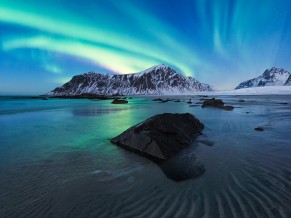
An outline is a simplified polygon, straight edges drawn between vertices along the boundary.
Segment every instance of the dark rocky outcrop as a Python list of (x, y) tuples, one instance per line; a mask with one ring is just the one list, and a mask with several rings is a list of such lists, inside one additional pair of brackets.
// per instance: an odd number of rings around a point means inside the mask
[(129, 102), (127, 100), (121, 99), (115, 99), (110, 103), (115, 104), (126, 104)]
[(167, 159), (173, 156), (193, 142), (194, 138), (202, 134), (201, 132), (204, 128), (204, 125), (193, 115), (188, 113), (182, 114), (174, 114), (166, 113), (162, 114), (156, 115), (130, 128), (121, 134), (111, 140), (111, 142), (127, 149), (148, 157), (158, 160), (158, 159), (163, 160)]
[(204, 101), (201, 107), (203, 108), (210, 107), (214, 107), (226, 110), (233, 110), (234, 108), (233, 106), (225, 105), (224, 106), (224, 102), (220, 99), (219, 99), (211, 98), (213, 99), (208, 99)]

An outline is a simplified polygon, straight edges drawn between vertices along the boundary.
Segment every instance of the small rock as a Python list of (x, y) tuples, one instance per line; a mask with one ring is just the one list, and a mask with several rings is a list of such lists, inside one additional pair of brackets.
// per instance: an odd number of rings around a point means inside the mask
[(153, 101), (163, 101), (163, 99), (159, 98), (155, 99), (151, 100)]
[(110, 103), (115, 104), (126, 104), (129, 102), (126, 100), (115, 99)]
[(169, 99), (164, 100), (160, 98), (156, 99), (151, 100), (153, 101), (159, 101), (161, 103), (165, 103), (169, 101)]
[(229, 111), (234, 109), (234, 107), (232, 106), (228, 106), (230, 105), (225, 106), (223, 101), (221, 99), (217, 99), (213, 98), (212, 99), (208, 99), (204, 101), (201, 107), (203, 108), (208, 107), (214, 107), (227, 110)]
[(223, 106), (223, 110), (224, 109), (229, 111), (234, 109), (234, 107), (232, 106)]
[(246, 101), (242, 99), (241, 99), (237, 102), (241, 102), (241, 103)]
[(192, 104), (192, 102), (190, 98), (188, 102), (185, 103), (189, 104)]
[(253, 130), (260, 131), (264, 131), (264, 128), (260, 127), (257, 127)]

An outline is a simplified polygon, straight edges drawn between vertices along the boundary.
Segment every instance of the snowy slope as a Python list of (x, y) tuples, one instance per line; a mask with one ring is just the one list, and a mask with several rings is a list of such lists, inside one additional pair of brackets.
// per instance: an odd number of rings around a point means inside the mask
[(123, 95), (161, 95), (184, 94), (191, 94), (198, 91), (213, 91), (213, 88), (209, 85), (200, 83), (193, 78), (184, 76), (167, 66), (162, 64), (150, 68), (144, 71), (135, 74), (115, 75), (108, 75), (91, 72), (75, 76), (67, 83), (62, 86), (55, 89), (48, 93), (48, 95), (58, 96), (63, 95), (76, 95), (84, 93), (92, 93), (102, 95), (122, 94)]
[(277, 68), (273, 67), (273, 68), (267, 70), (260, 76), (256, 78), (240, 83), (235, 89), (247, 88), (252, 87), (272, 86), (280, 86), (291, 85), (291, 74), (287, 71), (283, 70), (285, 69)]
[(291, 86), (263, 86), (265, 87), (260, 87), (244, 88), (232, 90), (224, 91), (203, 92), (199, 93), (199, 92), (196, 94), (211, 95), (253, 95), (267, 95), (274, 94), (278, 95), (283, 94), (290, 94), (291, 96)]

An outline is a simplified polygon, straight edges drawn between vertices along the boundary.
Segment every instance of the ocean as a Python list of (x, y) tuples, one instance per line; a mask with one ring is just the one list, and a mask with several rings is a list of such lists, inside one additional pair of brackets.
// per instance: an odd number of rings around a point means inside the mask
[[(262, 95), (258, 96), (217, 96), (227, 104), (235, 107), (232, 112), (214, 108), (201, 108), (200, 96), (170, 96), (162, 98), (179, 99), (183, 101), (162, 103), (152, 101), (155, 97), (132, 97), (126, 105), (112, 105), (110, 100), (66, 99), (54, 99), (44, 100), (28, 97), (0, 96), (0, 217), (110, 217), (190, 217), (291, 217), (291, 95)], [(116, 136), (132, 126), (154, 115), (162, 113), (188, 113), (196, 116), (205, 126), (201, 139), (213, 142), (211, 147), (197, 140), (183, 152), (196, 155), (205, 167), (205, 173), (196, 178), (178, 182), (169, 179), (155, 163), (110, 143), (109, 139)], [(262, 127), (265, 131), (254, 131), (255, 127)], [(185, 102), (191, 98), (193, 103), (191, 106)], [(191, 158), (187, 158), (189, 165), (191, 165)], [(246, 102), (238, 102), (242, 98)]]

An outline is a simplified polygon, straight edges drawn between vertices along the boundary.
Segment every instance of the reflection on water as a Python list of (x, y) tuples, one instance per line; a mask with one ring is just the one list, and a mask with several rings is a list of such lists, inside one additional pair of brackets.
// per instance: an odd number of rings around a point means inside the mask
[[(200, 104), (200, 97), (192, 96), (193, 108), (187, 104), (189, 97), (169, 96), (170, 99), (181, 99), (181, 103), (171, 101), (162, 104), (152, 101), (154, 98), (137, 98), (129, 99), (129, 105), (113, 105), (108, 101), (91, 101), (84, 99), (51, 99), (44, 101), (37, 99), (0, 99), (0, 217), (202, 217), (291, 217), (291, 145), (291, 96), (220, 96), (227, 105), (232, 105), (236, 108), (232, 111), (209, 108), (201, 109)], [(152, 162), (111, 144), (108, 139), (113, 137), (130, 127), (156, 114), (165, 112), (180, 113), (191, 112), (205, 124), (204, 136), (180, 154), (177, 159), (171, 160), (161, 168)], [(202, 163), (205, 173), (195, 179), (178, 182), (168, 179), (162, 171), (169, 171), (175, 175), (196, 175), (195, 167)], [(253, 129), (259, 125), (266, 130), (260, 133)], [(242, 98), (246, 102), (238, 102)]]
[(124, 110), (128, 110), (130, 108), (115, 108), (101, 109), (95, 108), (83, 109), (77, 108), (79, 109), (74, 109), (73, 111), (73, 115), (76, 116), (96, 116), (104, 114), (108, 114)]

